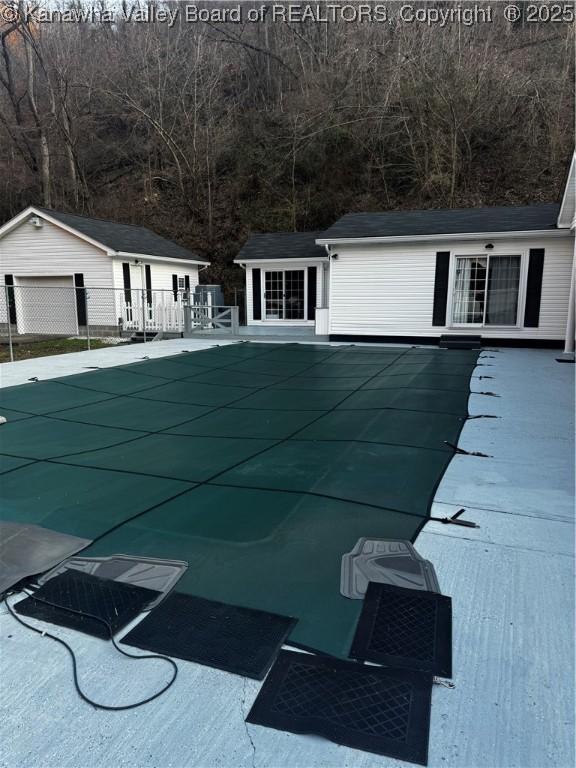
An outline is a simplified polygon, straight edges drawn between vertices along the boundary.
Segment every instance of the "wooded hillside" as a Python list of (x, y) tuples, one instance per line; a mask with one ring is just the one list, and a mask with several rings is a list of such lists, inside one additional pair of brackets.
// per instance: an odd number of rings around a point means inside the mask
[(439, 26), (339, 22), (186, 23), (182, 16), (175, 25), (125, 22), (119, 14), (114, 24), (42, 24), (21, 15), (0, 23), (0, 222), (30, 203), (148, 226), (215, 261), (209, 280), (218, 281), (250, 231), (322, 229), (347, 211), (510, 204), (558, 200), (573, 145), (574, 49), (573, 24), (510, 24), (500, 17), (489, 24)]

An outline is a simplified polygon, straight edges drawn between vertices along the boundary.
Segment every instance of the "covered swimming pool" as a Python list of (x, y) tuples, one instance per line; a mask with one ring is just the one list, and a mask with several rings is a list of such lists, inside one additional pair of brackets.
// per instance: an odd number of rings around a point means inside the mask
[(476, 351), (415, 348), (242, 343), (24, 385), (0, 391), (1, 412), (8, 420), (1, 430), (0, 489), (4, 520), (37, 525), (92, 541), (82, 554), (96, 556), (120, 553), (186, 560), (190, 566), (179, 584), (179, 591), (223, 602), (279, 613), (298, 619), (290, 643), (342, 657), (347, 656), (362, 603), (339, 594), (341, 557), (362, 537), (415, 539), (428, 518), (434, 493), (451, 458), (468, 413), (471, 375), (479, 359)]

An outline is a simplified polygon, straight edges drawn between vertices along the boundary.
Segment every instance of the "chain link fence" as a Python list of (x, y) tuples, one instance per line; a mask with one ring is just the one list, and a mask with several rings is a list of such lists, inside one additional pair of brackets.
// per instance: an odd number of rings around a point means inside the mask
[(15, 360), (15, 349), (23, 345), (48, 340), (75, 340), (74, 349), (86, 348), (129, 341), (147, 341), (178, 336), (196, 329), (205, 330), (208, 326), (206, 318), (219, 316), (231, 307), (212, 306), (212, 294), (199, 290), (194, 295), (184, 290), (158, 290), (75, 287), (64, 284), (47, 286), (31, 285), (0, 285), (0, 345), (9, 351), (9, 360)]
[(223, 287), (224, 305), (238, 307), (239, 321), (240, 325), (246, 325), (247, 321), (246, 310), (246, 293), (244, 287), (233, 286), (233, 287)]

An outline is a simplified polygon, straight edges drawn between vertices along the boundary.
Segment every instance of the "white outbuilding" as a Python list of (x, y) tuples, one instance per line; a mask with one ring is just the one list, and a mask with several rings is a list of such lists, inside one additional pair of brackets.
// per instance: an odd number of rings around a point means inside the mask
[(141, 330), (144, 324), (148, 329), (181, 330), (181, 306), (183, 293), (193, 291), (199, 282), (199, 270), (209, 264), (205, 259), (144, 227), (124, 224), (30, 206), (0, 227), (0, 281), (4, 295), (0, 296), (0, 324), (5, 325), (9, 317), (12, 328), (19, 334), (79, 334), (89, 321), (91, 332), (116, 333), (120, 330)]

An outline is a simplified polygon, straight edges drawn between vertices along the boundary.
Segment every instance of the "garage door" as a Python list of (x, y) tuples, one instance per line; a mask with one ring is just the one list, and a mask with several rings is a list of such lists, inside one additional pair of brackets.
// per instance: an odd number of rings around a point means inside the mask
[(27, 334), (73, 335), (78, 333), (76, 310), (75, 294), (72, 277), (65, 276), (59, 277), (15, 277), (15, 299), (18, 334)]

